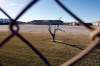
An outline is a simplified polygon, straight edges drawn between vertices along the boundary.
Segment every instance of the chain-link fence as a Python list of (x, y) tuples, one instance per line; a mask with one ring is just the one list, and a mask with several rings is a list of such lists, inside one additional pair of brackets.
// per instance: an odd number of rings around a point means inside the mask
[[(0, 48), (1, 47), (5, 45), (5, 43), (9, 42), (9, 40), (15, 36), (16, 36), (20, 39), (31, 49), (32, 49), (33, 53), (34, 51), (44, 63), (45, 64), (47, 65), (45, 66), (51, 66), (51, 65), (46, 57), (43, 57), (45, 56), (41, 53), (43, 52), (41, 52), (36, 48), (27, 40), (19, 33), (20, 28), (18, 22), (17, 21), (26, 11), (27, 13), (27, 9), (28, 10), (35, 5), (36, 5), (37, 2), (39, 2), (39, 0), (32, 0), (21, 12), (17, 15), (15, 19), (13, 19), (10, 15), (9, 17), (9, 13), (8, 15), (0, 6), (0, 11), (8, 17), (11, 21), (11, 23), (9, 25), (9, 29), (11, 32), (11, 34), (4, 39), (0, 44)], [(75, 19), (81, 24), (89, 30), (91, 31), (91, 43), (87, 48), (82, 51), (77, 55), (73, 57), (73, 58), (61, 65), (62, 66), (71, 66), (76, 63), (85, 56), (93, 50), (96, 46), (100, 46), (100, 29), (97, 29), (92, 27), (87, 24), (81, 19), (78, 17), (66, 7), (64, 6), (66, 5), (62, 4), (59, 0), (54, 0), (55, 2), (56, 3), (67, 13)], [(15, 26), (17, 29), (14, 29)]]

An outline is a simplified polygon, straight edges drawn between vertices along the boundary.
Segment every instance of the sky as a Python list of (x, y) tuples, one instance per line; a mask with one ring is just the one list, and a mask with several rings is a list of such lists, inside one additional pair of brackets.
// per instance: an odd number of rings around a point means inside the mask
[[(23, 21), (26, 22), (34, 20), (58, 20), (60, 18), (65, 22), (69, 22), (76, 21), (76, 20), (63, 10), (62, 9), (62, 8), (58, 6), (54, 0), (41, 0), (39, 1), (32, 7), (22, 16), (20, 17), (19, 21)], [(74, 13), (84, 21), (87, 22), (92, 22), (99, 21), (100, 19), (100, 0), (59, 0), (66, 6)], [(6, 11), (12, 18), (15, 18), (20, 11), (32, 0), (0, 0), (0, 7)], [(0, 11), (0, 18), (7, 18), (4, 14)]]

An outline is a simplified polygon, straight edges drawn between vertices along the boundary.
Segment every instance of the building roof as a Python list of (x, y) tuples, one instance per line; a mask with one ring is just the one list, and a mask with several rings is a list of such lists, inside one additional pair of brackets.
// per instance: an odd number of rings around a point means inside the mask
[(33, 20), (35, 21), (30, 21), (34, 24), (39, 24), (42, 25), (40, 24), (45, 25), (62, 25), (63, 23), (63, 21), (59, 20)]

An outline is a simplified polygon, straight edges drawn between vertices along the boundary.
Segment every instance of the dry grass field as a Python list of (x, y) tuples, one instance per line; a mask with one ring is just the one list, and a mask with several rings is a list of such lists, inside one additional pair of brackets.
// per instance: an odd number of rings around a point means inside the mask
[[(51, 41), (51, 37), (48, 32), (21, 32), (21, 36), (22, 35), (36, 47), (39, 51), (41, 51), (44, 56), (48, 59), (52, 66), (59, 66), (66, 61), (70, 59), (77, 54), (87, 47), (90, 43), (89, 38), (89, 36), (82, 34), (74, 34), (68, 33), (58, 32), (56, 36), (56, 40), (62, 41), (60, 42), (55, 42), (55, 43)], [(4, 66), (45, 66), (45, 65), (37, 55), (33, 52), (32, 51), (29, 47), (17, 37), (16, 36), (14, 37), (7, 43), (2, 47), (0, 49), (0, 64), (2, 64)], [(100, 50), (100, 49), (95, 49), (92, 53), (88, 55), (83, 59), (79, 61), (79, 62), (72, 66), (100, 66), (100, 51), (96, 51), (99, 50)], [(10, 32), (0, 32), (0, 42), (10, 34)], [(70, 45), (74, 45), (75, 46), (70, 46)]]

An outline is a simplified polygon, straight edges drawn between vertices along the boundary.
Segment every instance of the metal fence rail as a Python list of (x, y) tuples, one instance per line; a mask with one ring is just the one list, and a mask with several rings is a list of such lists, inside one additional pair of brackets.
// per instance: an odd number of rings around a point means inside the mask
[[(31, 44), (33, 43), (31, 43), (22, 36), (19, 32), (20, 28), (17, 21), (26, 11), (27, 13), (27, 9), (28, 10), (32, 7), (38, 2), (40, 1), (38, 0), (32, 0), (21, 12), (17, 15), (15, 19), (11, 19), (13, 18), (8, 15), (10, 14), (7, 14), (0, 6), (0, 11), (6, 15), (11, 21), (11, 23), (9, 25), (9, 29), (11, 32), (11, 34), (4, 39), (0, 44), (0, 47), (4, 46), (5, 44), (6, 43), (15, 36), (16, 36), (20, 39), (31, 49), (32, 49), (32, 51), (36, 53), (44, 63), (45, 64), (47, 65), (45, 66), (51, 66), (51, 65), (48, 61), (46, 57), (43, 57), (45, 56), (41, 53), (43, 52), (41, 52), (36, 48)], [(68, 61), (67, 61), (63, 64), (60, 66), (71, 66), (76, 63), (85, 56), (92, 51), (95, 47), (99, 45), (100, 47), (100, 29), (96, 29), (92, 27), (87, 24), (81, 19), (77, 16), (71, 11), (66, 7), (63, 5), (65, 4), (63, 4), (58, 0), (54, 0), (55, 2), (56, 3), (67, 13), (75, 19), (81, 24), (85, 27), (91, 31), (91, 45), (90, 45), (84, 50), (77, 55), (73, 57), (73, 58)], [(14, 27), (18, 28), (15, 30)]]

